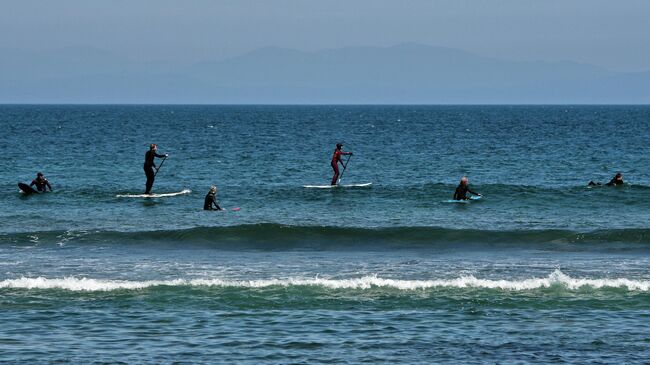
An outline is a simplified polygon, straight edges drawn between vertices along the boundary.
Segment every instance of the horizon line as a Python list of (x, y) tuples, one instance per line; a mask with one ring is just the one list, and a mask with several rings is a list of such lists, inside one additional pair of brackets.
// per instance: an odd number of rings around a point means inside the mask
[(73, 103), (32, 103), (28, 102), (22, 103), (6, 103), (0, 102), (0, 106), (650, 106), (650, 102), (646, 103)]

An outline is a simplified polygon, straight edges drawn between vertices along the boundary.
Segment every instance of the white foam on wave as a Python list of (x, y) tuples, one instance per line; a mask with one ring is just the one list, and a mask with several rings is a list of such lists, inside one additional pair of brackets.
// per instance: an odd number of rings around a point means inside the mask
[(599, 289), (604, 288), (621, 288), (633, 291), (650, 291), (650, 281), (621, 278), (604, 278), (600, 279), (578, 278), (573, 278), (563, 273), (559, 270), (556, 270), (547, 277), (518, 280), (504, 280), (480, 279), (470, 275), (452, 279), (416, 280), (387, 279), (373, 276), (345, 279), (303, 278), (248, 280), (205, 279), (183, 279), (139, 281), (108, 280), (70, 277), (62, 278), (46, 278), (42, 277), (30, 278), (8, 279), (0, 281), (0, 288), (33, 289), (60, 289), (74, 291), (97, 291), (134, 290), (160, 286), (219, 287), (264, 288), (278, 286), (282, 287), (301, 286), (323, 287), (333, 289), (354, 289), (389, 288), (401, 290), (418, 290), (434, 288), (465, 288), (488, 289), (511, 291), (521, 291), (548, 288), (554, 286), (560, 286), (570, 290), (585, 288)]

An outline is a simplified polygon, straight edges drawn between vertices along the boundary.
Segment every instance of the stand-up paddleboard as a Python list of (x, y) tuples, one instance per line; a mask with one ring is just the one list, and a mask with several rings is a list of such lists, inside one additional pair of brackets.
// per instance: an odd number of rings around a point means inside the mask
[(464, 204), (469, 203), (472, 201), (482, 200), (482, 196), (471, 196), (469, 199), (465, 200), (452, 200), (454, 199), (447, 200), (442, 202), (447, 203), (457, 203)]
[(31, 194), (39, 194), (40, 192), (34, 189), (30, 186), (24, 183), (18, 183), (18, 187), (20, 188), (21, 192), (28, 195)]
[(167, 193), (145, 194), (117, 194), (116, 197), (121, 198), (153, 198), (172, 197), (191, 193), (191, 189), (183, 189), (182, 191), (176, 192)]
[(303, 185), (304, 188), (328, 189), (335, 188), (352, 188), (369, 187), (373, 184), (369, 182), (370, 183), (352, 184), (348, 184), (326, 185)]

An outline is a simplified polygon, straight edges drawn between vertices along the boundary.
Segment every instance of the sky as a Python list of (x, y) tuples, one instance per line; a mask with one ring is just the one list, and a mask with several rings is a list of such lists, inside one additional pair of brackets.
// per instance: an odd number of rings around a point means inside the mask
[(61, 0), (57, 1), (5, 0), (0, 5), (0, 49), (16, 49), (38, 51), (70, 47), (93, 47), (110, 52), (122, 57), (140, 61), (163, 61), (169, 64), (185, 65), (236, 56), (262, 47), (283, 47), (306, 51), (356, 46), (388, 46), (408, 42), (462, 49), (484, 56), (513, 60), (571, 60), (626, 72), (650, 70), (650, 0), (495, 0), (491, 1), (441, 0), (330, 0), (326, 1), (296, 0), (234, 0), (230, 1), (208, 0), (115, 0), (111, 1)]

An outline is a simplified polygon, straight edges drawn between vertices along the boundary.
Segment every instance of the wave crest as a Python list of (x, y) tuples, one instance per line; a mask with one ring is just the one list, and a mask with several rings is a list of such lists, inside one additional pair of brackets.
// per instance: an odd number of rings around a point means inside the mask
[(0, 289), (58, 289), (70, 291), (86, 291), (90, 292), (99, 291), (136, 290), (160, 287), (224, 287), (249, 289), (279, 287), (313, 287), (329, 289), (367, 290), (375, 288), (383, 288), (407, 291), (433, 289), (488, 289), (508, 291), (523, 291), (550, 288), (557, 286), (570, 290), (615, 288), (646, 292), (650, 290), (650, 281), (621, 278), (573, 278), (557, 269), (547, 277), (516, 280), (507, 280), (481, 279), (470, 275), (451, 279), (409, 280), (381, 278), (376, 276), (366, 276), (358, 278), (340, 279), (312, 278), (267, 279), (253, 280), (203, 279), (185, 279), (138, 281), (106, 280), (99, 279), (70, 277), (60, 278), (45, 278), (45, 277), (10, 279), (0, 281)]
[(292, 226), (270, 223), (216, 227), (199, 227), (190, 229), (128, 232), (103, 231), (87, 232), (36, 232), (12, 234), (0, 236), (0, 243), (19, 244), (77, 243), (84, 244), (182, 244), (195, 244), (234, 249), (253, 248), (278, 249), (296, 247), (342, 248), (369, 247), (377, 248), (398, 246), (444, 244), (521, 244), (525, 246), (530, 244), (619, 243), (650, 244), (650, 229), (616, 229), (587, 232), (579, 232), (564, 230), (519, 230), (499, 231), (468, 229), (453, 229), (434, 227), (411, 227), (365, 228), (321, 226)]

